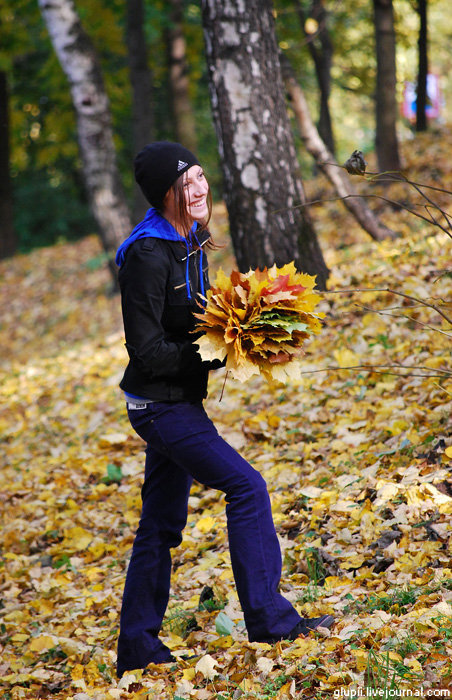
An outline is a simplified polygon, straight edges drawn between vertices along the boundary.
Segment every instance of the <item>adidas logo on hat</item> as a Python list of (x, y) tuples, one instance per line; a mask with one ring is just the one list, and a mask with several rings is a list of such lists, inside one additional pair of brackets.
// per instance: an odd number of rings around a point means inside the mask
[(177, 170), (178, 172), (180, 171), (188, 165), (188, 163), (180, 160), (179, 159), (178, 164)]

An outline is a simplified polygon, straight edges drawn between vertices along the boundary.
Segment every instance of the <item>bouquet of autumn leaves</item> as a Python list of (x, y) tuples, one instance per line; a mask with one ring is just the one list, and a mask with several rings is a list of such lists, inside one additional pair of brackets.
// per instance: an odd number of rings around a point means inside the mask
[(302, 347), (306, 339), (320, 331), (321, 325), (319, 319), (325, 315), (314, 310), (320, 298), (313, 290), (315, 277), (297, 271), (293, 262), (278, 268), (274, 265), (269, 269), (250, 271), (244, 274), (234, 270), (228, 278), (221, 269), (218, 273), (214, 285), (207, 293), (207, 302), (204, 313), (194, 314), (199, 320), (195, 331), (205, 333), (196, 340), (202, 360), (226, 359), (226, 367), (235, 378), (243, 381), (261, 373), (265, 378), (284, 382), (289, 378), (298, 378), (300, 369), (299, 359), (303, 353)]

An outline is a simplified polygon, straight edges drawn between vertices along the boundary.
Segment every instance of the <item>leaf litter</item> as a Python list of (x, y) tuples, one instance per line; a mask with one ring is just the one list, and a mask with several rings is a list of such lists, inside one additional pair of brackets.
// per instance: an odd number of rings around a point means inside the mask
[[(224, 371), (212, 375), (207, 409), (221, 432), (267, 479), (283, 556), (282, 591), (304, 616), (335, 615), (335, 626), (309, 638), (269, 645), (248, 642), (234, 586), (228, 551), (223, 496), (196, 483), (189, 501), (189, 518), (182, 544), (174, 551), (171, 599), (162, 630), (163, 641), (174, 650), (174, 664), (133, 671), (117, 681), (114, 671), (121, 596), (128, 559), (139, 516), (144, 444), (130, 430), (117, 384), (126, 362), (118, 298), (108, 297), (108, 272), (90, 263), (100, 254), (96, 238), (40, 250), (0, 263), (2, 304), (0, 326), (2, 372), (0, 419), (2, 447), (1, 489), (0, 684), (2, 698), (100, 699), (109, 698), (325, 698), (359, 689), (391, 691), (452, 688), (452, 399), (450, 327), (434, 310), (384, 292), (358, 292), (353, 289), (391, 287), (451, 311), (450, 238), (411, 221), (402, 211), (387, 215), (401, 237), (389, 242), (368, 242), (342, 218), (316, 213), (331, 274), (329, 288), (342, 293), (323, 295), (319, 307), (325, 315), (320, 335), (307, 339), (300, 378), (282, 385), (255, 375), (245, 383), (230, 378), (223, 393)], [(347, 227), (348, 242), (337, 250), (335, 237), (340, 226)], [(234, 266), (228, 252), (221, 251), (211, 265)], [(224, 230), (224, 212), (217, 206), (215, 225)]]

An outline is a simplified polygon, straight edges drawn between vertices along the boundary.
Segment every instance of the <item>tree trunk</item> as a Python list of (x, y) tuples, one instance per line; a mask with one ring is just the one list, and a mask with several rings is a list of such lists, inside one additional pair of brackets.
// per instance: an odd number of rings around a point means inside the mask
[(328, 273), (308, 211), (296, 205), (306, 201), (298, 169), (298, 163), (287, 113), (280, 69), (271, 0), (247, 0), (246, 7), (242, 0), (202, 0), (203, 20), (212, 107), (224, 177), (225, 199), (229, 214), (231, 237), (240, 271), (276, 264), (280, 266), (294, 259), (297, 268), (316, 276), (319, 289), (325, 289)]
[[(53, 44), (62, 67), (69, 80), (72, 98), (77, 117), (78, 137), (83, 166), (83, 173), (92, 210), (97, 223), (104, 248), (110, 256), (131, 228), (131, 220), (120, 180), (119, 172), (117, 167), (108, 97), (105, 90), (97, 55), (90, 39), (83, 29), (76, 11), (73, 0), (38, 0), (39, 5)], [(116, 268), (110, 259), (110, 267), (116, 281)]]
[(186, 43), (183, 31), (183, 0), (170, 0), (171, 10), (170, 26), (168, 36), (169, 85), (176, 139), (195, 154), (197, 150), (197, 143), (195, 121), (189, 91), (188, 67), (186, 57)]
[[(306, 17), (301, 0), (295, 0), (295, 4), (307, 45), (314, 63), (320, 94), (320, 101), (318, 127), (319, 134), (331, 154), (335, 154), (335, 145), (329, 103), (331, 88), (331, 70), (333, 51), (333, 47), (327, 27), (327, 20), (328, 14), (323, 4), (323, 0), (312, 0), (310, 15), (318, 23), (318, 30), (314, 36), (306, 31)], [(320, 43), (320, 51), (316, 46), (315, 41), (317, 37)]]
[[(129, 70), (132, 89), (132, 125), (133, 147), (134, 154), (138, 153), (145, 145), (153, 140), (154, 127), (153, 108), (153, 80), (151, 71), (148, 65), (147, 47), (144, 29), (144, 9), (143, 0), (127, 0), (127, 28), (126, 35), (127, 39)], [(139, 186), (135, 183), (134, 196), (133, 217), (135, 221), (141, 220), (149, 206)]]
[(423, 131), (427, 130), (427, 117), (426, 113), (427, 101), (427, 86), (428, 64), (428, 35), (427, 12), (427, 0), (418, 0), (418, 11), (420, 24), (419, 26), (418, 49), (418, 75), (417, 88), (416, 111), (416, 131)]
[(396, 84), (396, 66), (395, 53), (396, 49), (393, 7), (392, 0), (373, 0), (377, 64), (376, 97), (376, 148), (379, 172), (392, 171), (399, 171), (401, 167), (396, 129), (397, 113)]
[(11, 180), (9, 166), (9, 94), (8, 89), (7, 76), (5, 72), (0, 71), (0, 260), (11, 256), (17, 251), (17, 239), (14, 228), (13, 217), (13, 197)]
[(339, 197), (343, 198), (344, 204), (365, 231), (375, 240), (381, 240), (395, 237), (395, 233), (380, 222), (368, 206), (365, 201), (359, 198), (346, 172), (336, 164), (334, 157), (328, 150), (311, 119), (308, 106), (302, 90), (296, 80), (288, 60), (282, 55), (281, 64), (285, 85), (291, 101), (291, 105), (298, 123), (299, 131), (307, 150), (313, 157), (317, 166), (328, 178), (334, 187)]

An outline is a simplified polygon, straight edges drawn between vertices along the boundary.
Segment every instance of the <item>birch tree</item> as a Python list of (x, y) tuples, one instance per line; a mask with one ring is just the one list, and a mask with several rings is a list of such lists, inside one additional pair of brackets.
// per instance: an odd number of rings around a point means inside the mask
[(295, 205), (306, 202), (287, 111), (279, 61), (271, 0), (202, 0), (203, 21), (212, 109), (218, 141), (224, 180), (224, 193), (229, 216), (232, 241), (240, 271), (294, 261), (298, 269), (316, 275), (319, 288), (325, 288), (328, 272), (308, 211)]
[[(73, 0), (37, 0), (60, 64), (68, 79), (77, 119), (78, 139), (83, 167), (84, 178), (92, 211), (99, 228), (99, 233), (105, 250), (110, 256), (131, 229), (131, 222), (128, 208), (122, 188), (117, 167), (109, 102), (104, 86), (100, 67), (96, 52), (89, 37), (84, 30), (77, 14)], [(110, 266), (117, 279), (114, 264), (110, 261)]]

